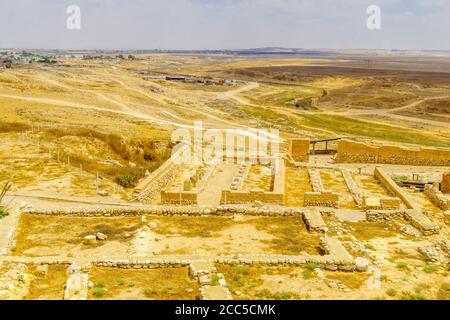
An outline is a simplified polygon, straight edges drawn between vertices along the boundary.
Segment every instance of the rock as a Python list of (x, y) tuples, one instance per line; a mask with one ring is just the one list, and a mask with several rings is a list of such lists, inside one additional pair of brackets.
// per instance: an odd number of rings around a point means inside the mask
[(315, 268), (313, 271), (313, 272), (316, 276), (320, 278), (324, 278), (325, 276), (324, 272), (319, 268)]
[(369, 267), (369, 263), (368, 259), (364, 258), (358, 257), (355, 259), (355, 263), (357, 271), (363, 272), (367, 271), (368, 267)]
[(127, 238), (131, 237), (131, 233), (127, 232), (124, 234), (125, 239), (126, 238)]
[(88, 284), (88, 288), (91, 289), (95, 287), (93, 286), (95, 286), (93, 282), (90, 281)]
[(67, 272), (67, 274), (70, 275), (80, 273), (81, 269), (77, 264), (73, 263), (68, 267)]
[(155, 230), (157, 227), (157, 226), (156, 222), (153, 222), (153, 221), (148, 224), (148, 225), (151, 230)]
[(35, 271), (34, 274), (38, 277), (42, 278), (46, 278), (48, 273), (48, 266), (46, 263), (45, 265), (41, 265), (37, 266)]
[(421, 234), (417, 229), (410, 225), (404, 224), (406, 225), (401, 225), (400, 230), (401, 233), (405, 235), (416, 237), (420, 237), (421, 235)]
[(93, 235), (87, 235), (89, 236), (85, 236), (83, 242), (86, 245), (95, 245), (97, 242), (97, 237)]
[(98, 195), (103, 196), (101, 197), (105, 197), (109, 195), (109, 192), (106, 190), (100, 190), (99, 192), (98, 190)]
[(192, 293), (194, 290), (195, 289), (189, 288), (188, 288), (184, 291), (187, 293)]
[(239, 291), (235, 291), (235, 295), (240, 296), (243, 294)]
[(104, 234), (99, 232), (99, 233), (96, 234), (96, 239), (102, 241), (106, 240), (107, 239), (107, 235)]
[(204, 276), (200, 276), (199, 280), (199, 284), (202, 285), (206, 285), (210, 283), (211, 281), (211, 280), (208, 275), (202, 275)]

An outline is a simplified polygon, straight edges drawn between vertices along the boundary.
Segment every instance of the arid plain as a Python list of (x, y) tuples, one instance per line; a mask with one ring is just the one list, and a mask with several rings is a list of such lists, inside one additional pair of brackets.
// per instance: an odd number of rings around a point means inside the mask
[[(338, 53), (314, 56), (162, 53), (124, 55), (88, 52), (81, 58), (68, 54), (57, 55), (55, 63), (28, 63), (0, 69), (0, 185), (9, 185), (0, 205), (0, 299), (450, 299), (449, 250), (450, 197), (448, 193), (450, 152), (450, 65), (448, 57), (428, 54)], [(178, 144), (170, 138), (175, 129), (193, 130), (194, 121), (202, 121), (204, 129), (226, 129), (271, 128), (280, 130), (280, 151), (269, 164), (251, 163), (246, 158), (215, 165), (172, 165), (170, 156)], [(421, 149), (430, 154), (429, 159), (420, 158)]]

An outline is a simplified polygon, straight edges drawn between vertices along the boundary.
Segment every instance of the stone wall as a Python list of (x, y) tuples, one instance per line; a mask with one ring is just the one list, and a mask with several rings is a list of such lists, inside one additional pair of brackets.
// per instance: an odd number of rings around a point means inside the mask
[(450, 171), (444, 173), (443, 176), (441, 184), (441, 191), (444, 193), (450, 194)]
[(435, 166), (450, 166), (450, 149), (436, 148), (437, 149), (425, 148), (415, 148), (417, 149), (393, 146), (385, 146), (347, 140), (341, 140), (338, 145), (338, 152), (336, 156), (336, 161), (339, 163), (374, 163), (391, 164)]
[(268, 192), (253, 190), (247, 192), (243, 191), (239, 191), (223, 190), (221, 198), (221, 204), (249, 204), (258, 201), (266, 203), (271, 203), (284, 204), (284, 194), (280, 193)]
[(305, 194), (304, 201), (304, 205), (307, 207), (311, 206), (326, 207), (338, 208), (339, 204), (339, 194), (331, 192), (325, 191), (323, 192), (306, 192)]
[(252, 165), (248, 162), (242, 162), (239, 167), (234, 177), (233, 178), (230, 188), (234, 191), (240, 190), (242, 189), (247, 176), (248, 176), (251, 166)]
[(377, 178), (388, 192), (389, 192), (393, 195), (401, 199), (405, 204), (408, 209), (418, 209), (418, 205), (411, 199), (407, 193), (403, 190), (393, 181), (389, 175), (385, 173), (383, 169), (379, 167), (375, 168), (375, 178)]
[(304, 196), (304, 206), (311, 206), (330, 207), (337, 208), (339, 204), (339, 194), (324, 190), (323, 184), (320, 175), (319, 171), (315, 169), (310, 169), (308, 172), (312, 186), (313, 192), (306, 192)]
[(314, 208), (314, 209), (305, 210), (303, 214), (303, 218), (307, 226), (309, 231), (312, 232), (326, 233), (328, 230), (319, 210), (318, 210)]
[(280, 159), (281, 160), (275, 160), (275, 171), (273, 187), (273, 192), (266, 192), (258, 190), (243, 191), (241, 190), (223, 190), (221, 197), (221, 204), (247, 204), (254, 203), (257, 201), (261, 202), (268, 203), (284, 204), (285, 184), (286, 174), (285, 161)]
[(374, 222), (378, 221), (389, 220), (398, 217), (404, 217), (406, 212), (405, 210), (370, 210), (366, 212), (366, 220), (370, 222)]
[(363, 197), (364, 195), (363, 190), (360, 189), (354, 180), (349, 170), (342, 170), (342, 174), (346, 183), (347, 186), (357, 206), (361, 208), (362, 207)]
[(293, 207), (287, 207), (275, 205), (260, 206), (256, 207), (242, 204), (240, 205), (223, 205), (216, 207), (211, 206), (207, 207), (193, 206), (172, 206), (168, 205), (152, 206), (148, 206), (139, 208), (123, 207), (117, 207), (98, 209), (100, 208), (91, 208), (51, 209), (45, 210), (31, 209), (25, 210), (21, 213), (28, 214), (58, 216), (102, 217), (144, 216), (145, 215), (178, 216), (182, 215), (197, 216), (206, 216), (210, 215), (227, 216), (238, 214), (256, 216), (292, 216), (302, 214), (305, 209), (303, 207), (299, 208)]
[(440, 230), (439, 226), (435, 223), (430, 220), (426, 215), (417, 210), (407, 210), (405, 214), (405, 218), (410, 221), (412, 225), (418, 229), (425, 235), (427, 235), (438, 234)]
[(158, 196), (160, 191), (170, 183), (174, 179), (177, 174), (178, 169), (177, 160), (180, 156), (181, 158), (185, 152), (190, 152), (189, 145), (179, 145), (177, 151), (162, 165), (156, 170), (148, 176), (144, 178), (139, 182), (134, 191), (133, 196), (137, 199), (143, 201), (156, 199)]
[(429, 184), (425, 186), (424, 193), (430, 200), (431, 202), (441, 209), (445, 211), (449, 209), (450, 209), (450, 202), (448, 198), (436, 187), (432, 185)]
[(193, 205), (197, 204), (198, 199), (198, 193), (194, 191), (167, 191), (163, 190), (162, 192), (161, 190), (161, 203), (163, 204), (180, 205)]
[(291, 156), (294, 161), (299, 162), (308, 162), (309, 159), (310, 141), (309, 139), (293, 139), (289, 140), (288, 152)]

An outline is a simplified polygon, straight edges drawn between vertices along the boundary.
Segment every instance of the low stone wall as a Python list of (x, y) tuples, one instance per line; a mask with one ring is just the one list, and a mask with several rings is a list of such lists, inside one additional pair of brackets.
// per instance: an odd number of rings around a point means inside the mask
[(403, 190), (393, 181), (389, 175), (385, 173), (383, 169), (379, 167), (377, 167), (376, 166), (374, 175), (381, 183), (385, 188), (389, 192), (393, 195), (401, 199), (405, 204), (408, 209), (418, 209), (418, 205), (411, 199), (407, 193)]
[(272, 192), (268, 192), (252, 190), (248, 192), (240, 191), (223, 190), (221, 198), (221, 204), (245, 204), (245, 203), (249, 204), (258, 201), (266, 203), (271, 203), (284, 204), (284, 194), (281, 194)]
[(427, 235), (438, 234), (440, 230), (439, 226), (435, 223), (430, 220), (426, 215), (417, 210), (376, 210), (372, 211), (366, 211), (366, 221), (372, 222), (392, 219), (398, 217), (402, 217), (411, 222), (413, 226), (422, 232), (422, 234)]
[(305, 207), (316, 206), (321, 207), (325, 207), (338, 208), (339, 204), (339, 194), (331, 192), (306, 192), (304, 198), (304, 203)]
[(126, 208), (122, 207), (99, 209), (74, 208), (68, 209), (51, 209), (47, 210), (29, 209), (22, 212), (24, 214), (30, 214), (56, 216), (69, 216), (92, 217), (107, 217), (130, 216), (158, 215), (165, 216), (187, 215), (192, 216), (207, 216), (212, 215), (227, 216), (237, 214), (256, 216), (290, 216), (302, 214), (305, 209), (302, 207), (297, 208), (293, 207), (276, 206), (272, 205), (257, 207), (245, 205), (222, 205), (217, 207), (181, 206), (174, 206), (163, 205), (159, 206), (150, 206), (139, 208)]
[(344, 139), (339, 142), (338, 147), (338, 152), (335, 160), (339, 163), (372, 163), (391, 164), (429, 166), (450, 166), (450, 149), (435, 148), (437, 149), (426, 148), (408, 149), (408, 148), (393, 146), (385, 146), (347, 140)]
[(280, 159), (279, 161), (275, 160), (275, 165), (276, 167), (274, 179), (274, 186), (272, 192), (268, 192), (257, 190), (244, 191), (224, 190), (222, 191), (221, 200), (221, 204), (248, 204), (258, 202), (256, 201), (267, 203), (284, 204), (285, 182), (285, 161)]
[(317, 209), (310, 209), (303, 212), (303, 218), (307, 226), (309, 231), (312, 232), (326, 233), (328, 230), (319, 210)]
[(236, 191), (238, 190), (242, 190), (245, 180), (249, 173), (251, 167), (250, 163), (246, 162), (242, 162), (238, 170), (233, 178), (232, 183), (230, 187), (231, 190)]
[(156, 199), (158, 196), (160, 191), (170, 183), (174, 178), (177, 174), (178, 165), (176, 163), (178, 158), (183, 156), (184, 152), (190, 152), (189, 145), (180, 145), (176, 147), (179, 149), (162, 165), (156, 170), (148, 176), (144, 178), (139, 182), (134, 191), (133, 196), (137, 199), (142, 201)]
[(398, 198), (392, 197), (386, 197), (382, 198), (375, 196), (364, 196), (363, 199), (361, 208), (365, 210), (399, 210), (401, 206), (402, 201)]
[(354, 199), (356, 204), (360, 209), (362, 206), (363, 197), (364, 195), (363, 190), (360, 189), (354, 180), (352, 176), (350, 171), (346, 170), (342, 170), (342, 174), (348, 188)]
[(320, 245), (323, 251), (328, 255), (333, 257), (339, 263), (334, 265), (330, 264), (325, 265), (325, 269), (332, 270), (336, 267), (338, 268), (334, 270), (349, 271), (356, 271), (356, 266), (353, 258), (347, 251), (342, 244), (337, 238), (325, 236), (320, 239)]
[[(200, 260), (205, 262), (229, 265), (244, 265), (267, 266), (303, 266), (309, 263), (314, 263), (327, 270), (338, 271), (356, 271), (355, 262), (342, 245), (339, 247), (340, 241), (336, 239), (331, 244), (325, 240), (324, 244), (328, 249), (330, 254), (323, 256), (313, 256), (307, 255), (297, 256), (270, 254), (247, 255), (239, 254), (232, 257), (222, 256), (205, 256)], [(171, 268), (186, 267), (199, 259), (187, 257), (183, 258), (162, 256), (158, 257), (156, 256), (148, 259), (144, 258), (132, 259), (123, 259), (119, 260), (106, 258), (93, 261), (92, 265), (99, 267), (103, 267), (129, 269), (142, 269)]]
[(418, 229), (425, 235), (427, 235), (438, 234), (440, 230), (439, 226), (435, 223), (431, 221), (428, 217), (419, 211), (417, 210), (407, 210), (405, 214), (405, 218), (410, 221), (412, 225)]
[(429, 184), (425, 186), (424, 193), (430, 200), (431, 202), (441, 209), (445, 211), (449, 209), (450, 209), (450, 202), (448, 198), (436, 187), (432, 185)]
[(389, 220), (398, 217), (404, 217), (406, 212), (405, 210), (371, 210), (366, 212), (366, 220), (370, 222), (382, 221), (383, 220)]
[(183, 205), (194, 205), (198, 203), (198, 193), (193, 191), (181, 191), (177, 192), (173, 191), (167, 191), (163, 190), (162, 192), (161, 190), (161, 202), (162, 204)]
[(304, 205), (308, 207), (309, 206), (313, 206), (330, 207), (337, 208), (339, 204), (339, 194), (324, 190), (323, 184), (320, 175), (319, 171), (315, 169), (308, 170), (313, 192), (306, 192), (304, 196)]

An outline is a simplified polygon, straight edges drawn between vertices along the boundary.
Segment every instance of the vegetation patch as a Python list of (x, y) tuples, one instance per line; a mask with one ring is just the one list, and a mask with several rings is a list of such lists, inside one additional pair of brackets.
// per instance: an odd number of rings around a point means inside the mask
[(64, 296), (64, 290), (67, 279), (67, 265), (48, 265), (48, 271), (46, 275), (35, 275), (36, 267), (37, 266), (29, 267), (29, 272), (34, 274), (34, 278), (31, 282), (29, 290), (29, 294), (24, 298), (27, 300), (62, 300)]
[(136, 299), (141, 300), (149, 299), (154, 300), (195, 300), (198, 290), (198, 283), (189, 278), (188, 268), (153, 269), (141, 270), (115, 269), (113, 268), (92, 268), (90, 275), (90, 281), (94, 282), (94, 288), (89, 291), (89, 299), (95, 299), (118, 300), (132, 300)]

